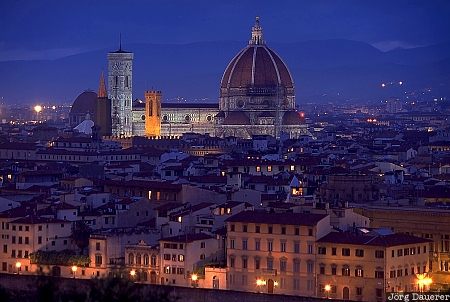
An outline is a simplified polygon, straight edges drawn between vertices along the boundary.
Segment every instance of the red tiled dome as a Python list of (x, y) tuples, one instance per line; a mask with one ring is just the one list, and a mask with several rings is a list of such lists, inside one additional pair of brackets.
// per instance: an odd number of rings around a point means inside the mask
[(96, 109), (97, 95), (95, 92), (91, 91), (85, 91), (79, 95), (75, 100), (72, 105), (70, 112), (70, 114), (81, 114), (86, 115), (84, 114), (90, 113), (91, 115), (96, 113)]
[(221, 83), (221, 88), (266, 87), (274, 87), (279, 85), (286, 88), (293, 88), (294, 84), (292, 78), (288, 69), (280, 57), (265, 45), (253, 45), (251, 44), (239, 52), (230, 62), (223, 75)]

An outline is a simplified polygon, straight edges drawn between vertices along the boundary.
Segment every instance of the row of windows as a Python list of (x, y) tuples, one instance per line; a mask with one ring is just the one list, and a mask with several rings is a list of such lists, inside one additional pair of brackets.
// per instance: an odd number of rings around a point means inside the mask
[[(300, 234), (300, 228), (298, 227), (294, 228), (294, 233), (292, 234), (288, 234), (287, 229), (285, 226), (281, 226), (279, 230), (279, 234), (277, 231), (275, 234), (288, 235), (294, 235), (299, 236)], [(250, 232), (254, 231), (254, 233), (261, 233), (261, 226), (256, 224), (254, 229), (250, 230), (249, 226), (245, 224), (243, 224), (241, 229), (240, 231), (245, 233), (246, 232)], [(274, 227), (270, 225), (263, 231), (266, 231), (262, 233), (274, 234)], [(230, 229), (231, 233), (236, 231), (236, 227), (235, 223), (230, 225)], [(314, 233), (312, 228), (308, 228), (308, 236), (314, 236), (313, 233)]]
[[(266, 242), (266, 250), (270, 252), (274, 250), (273, 239), (268, 239)], [(294, 242), (293, 246), (293, 250), (288, 252), (298, 253), (296, 254), (300, 253), (300, 242)], [(280, 241), (280, 247), (279, 251), (282, 252), (287, 252), (287, 242), (285, 241)], [(261, 249), (261, 240), (259, 239), (255, 239), (255, 243), (254, 248), (255, 251), (260, 251)], [(248, 246), (248, 242), (247, 238), (242, 240), (241, 249), (244, 250), (249, 250)], [(229, 249), (237, 249), (235, 239), (230, 239)], [(313, 254), (313, 246), (312, 244), (308, 244), (306, 253), (309, 254)]]
[[(286, 272), (288, 268), (287, 258), (281, 258), (279, 261), (279, 268), (280, 272)], [(249, 269), (249, 258), (246, 256), (242, 256), (240, 259), (240, 264), (239, 268), (245, 269)], [(300, 273), (301, 263), (299, 259), (294, 259), (292, 262), (292, 271), (295, 273)], [(258, 270), (263, 268), (261, 264), (261, 257), (253, 257), (253, 269)], [(274, 263), (275, 259), (269, 256), (266, 260), (266, 269), (270, 270), (274, 270)], [(306, 269), (307, 273), (314, 273), (314, 261), (310, 260), (311, 261), (306, 261)], [(230, 268), (234, 268), (238, 266), (236, 266), (236, 256), (229, 256), (229, 264)]]
[(11, 253), (11, 257), (14, 258), (28, 258), (29, 256), (29, 251), (25, 250), (26, 251), (18, 250), (16, 254), (16, 250), (12, 250)]
[(180, 267), (171, 266), (167, 266), (165, 267), (164, 268), (164, 273), (167, 274), (171, 274), (184, 275), (184, 268)]
[[(347, 265), (343, 265), (340, 271), (341, 275), (344, 276), (352, 276), (351, 272), (352, 272), (349, 266)], [(354, 272), (353, 276), (358, 277), (363, 277), (365, 276), (363, 267), (359, 266), (357, 266), (354, 270)], [(372, 277), (379, 278), (384, 278), (384, 270), (381, 268), (377, 268), (373, 274)], [(328, 274), (327, 273), (326, 266), (324, 265), (320, 265), (319, 270), (319, 274), (324, 275)], [(337, 265), (331, 265), (331, 272), (330, 270), (331, 275), (337, 275), (338, 269), (337, 270)]]
[[(296, 166), (295, 165), (291, 165), (285, 168), (285, 166), (278, 166), (279, 173), (280, 172), (286, 171), (288, 170), (292, 172), (296, 170)], [(246, 173), (250, 173), (250, 167), (246, 166), (244, 167), (243, 168), (243, 172)], [(262, 170), (261, 166), (255, 166), (255, 171), (257, 172), (261, 172)], [(273, 171), (273, 167), (271, 166), (266, 166), (266, 168), (267, 172), (271, 172)], [(233, 167), (232, 170), (232, 172), (239, 172), (239, 167)]]
[(423, 265), (422, 267), (419, 265), (417, 265), (417, 267), (412, 266), (409, 268), (403, 268), (405, 269), (400, 268), (396, 270), (390, 270), (389, 275), (390, 278), (395, 278), (404, 276), (408, 276), (409, 274), (413, 275), (415, 274), (426, 273), (427, 271), (426, 265)]
[(395, 257), (395, 255), (398, 257), (406, 256), (410, 255), (421, 254), (421, 249), (423, 254), (427, 253), (427, 246), (423, 245), (422, 248), (419, 246), (416, 248), (416, 247), (400, 249), (397, 249), (397, 252), (394, 250), (391, 251), (391, 257)]
[[(29, 228), (29, 226), (15, 225), (11, 225), (12, 232), (13, 231), (21, 231), (25, 230), (27, 233), (30, 229)], [(10, 224), (6, 222), (2, 222), (2, 229), (5, 230), (9, 230)], [(42, 231), (43, 227), (43, 225), (38, 225), (38, 231)], [(61, 228), (64, 228), (64, 224), (61, 224)], [(47, 230), (48, 228), (48, 223), (46, 226)]]
[[(131, 265), (140, 265), (149, 266), (149, 264), (152, 266), (156, 266), (157, 264), (157, 256), (153, 254), (152, 254), (150, 258), (148, 254), (144, 254), (142, 257), (140, 253), (138, 253), (135, 255), (132, 253), (131, 252), (128, 256), (128, 264)], [(182, 256), (184, 255), (180, 255), (178, 256)], [(183, 259), (184, 261), (184, 256)]]
[(164, 254), (163, 257), (163, 259), (169, 261), (173, 261), (184, 262), (184, 255), (182, 254)]
[(164, 243), (164, 245), (163, 245), (165, 249), (183, 249), (184, 247), (184, 245), (183, 244), (171, 243)]
[(12, 236), (12, 244), (29, 244), (29, 237), (24, 237), (24, 238), (21, 236), (20, 235), (17, 239), (19, 240), (16, 241), (16, 236)]
[[(364, 257), (365, 253), (363, 249), (355, 249), (354, 252), (354, 256), (359, 257)], [(342, 248), (341, 251), (341, 255), (344, 256), (351, 256), (351, 249), (349, 248)], [(380, 258), (380, 259), (384, 258), (384, 251), (382, 250), (376, 250), (375, 253), (375, 258)], [(327, 249), (328, 248), (319, 246), (318, 249), (318, 254), (322, 255), (326, 255), (327, 253)], [(333, 247), (331, 249), (331, 255), (336, 256), (337, 254), (337, 248)]]

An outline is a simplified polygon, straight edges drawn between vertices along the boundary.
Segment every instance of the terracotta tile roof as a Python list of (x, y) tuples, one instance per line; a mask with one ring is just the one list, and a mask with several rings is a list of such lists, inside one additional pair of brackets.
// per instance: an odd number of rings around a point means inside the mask
[(343, 244), (359, 245), (378, 246), (388, 247), (413, 244), (418, 244), (431, 242), (431, 240), (418, 237), (401, 233), (386, 235), (372, 236), (374, 235), (359, 235), (354, 233), (346, 232), (332, 232), (318, 240), (317, 242)]

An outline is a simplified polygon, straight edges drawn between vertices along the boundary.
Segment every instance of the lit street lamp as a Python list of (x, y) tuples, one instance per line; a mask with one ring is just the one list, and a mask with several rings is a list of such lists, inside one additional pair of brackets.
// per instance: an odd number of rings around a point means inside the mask
[(17, 274), (20, 274), (21, 264), (22, 263), (18, 261), (15, 263), (15, 267), (17, 268)]
[(331, 290), (331, 285), (327, 284), (326, 286), (325, 284), (324, 291), (325, 289), (327, 299), (329, 298), (329, 294)]
[(73, 278), (75, 279), (77, 270), (77, 266), (75, 265), (71, 267), (71, 270), (73, 274)]
[(420, 292), (423, 292), (427, 286), (429, 290), (429, 287), (432, 283), (432, 278), (429, 277), (425, 274), (417, 274), (417, 282), (419, 289)]
[(133, 279), (135, 277), (136, 273), (136, 272), (134, 269), (130, 271), (130, 275)]
[(266, 281), (261, 279), (257, 279), (256, 282), (257, 287), (257, 291), (259, 292), (261, 291), (261, 287), (265, 285), (266, 285)]
[(192, 282), (192, 286), (195, 288), (196, 287), (198, 287), (198, 275), (196, 274), (192, 274), (191, 277)]

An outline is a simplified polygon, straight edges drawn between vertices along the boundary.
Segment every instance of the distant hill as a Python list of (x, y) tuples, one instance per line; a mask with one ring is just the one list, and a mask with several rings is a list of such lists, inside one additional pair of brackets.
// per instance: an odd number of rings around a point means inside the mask
[[(346, 40), (320, 40), (291, 43), (268, 43), (269, 47), (276, 51), (288, 65), (295, 81), (298, 103), (309, 101), (323, 101), (337, 99), (374, 100), (392, 95), (401, 95), (403, 89), (412, 90), (431, 88), (438, 95), (450, 95), (450, 42), (430, 46), (411, 49), (398, 49), (387, 52), (382, 52), (366, 43)], [(223, 41), (219, 42), (203, 42), (180, 45), (135, 44), (127, 45), (126, 49), (135, 53), (133, 84), (134, 98), (142, 98), (145, 90), (153, 87), (163, 91), (164, 99), (172, 99), (178, 96), (193, 99), (207, 98), (212, 102), (217, 101), (219, 82), (223, 72), (229, 62), (238, 51), (245, 46), (245, 42)], [(0, 94), (8, 103), (21, 102), (38, 102), (43, 100), (72, 101), (78, 94), (87, 89), (97, 90), (98, 80), (101, 71), (107, 71), (106, 55), (109, 50), (101, 49), (55, 60), (41, 61), (12, 61), (0, 62)], [(406, 83), (401, 87), (390, 87), (381, 90), (381, 82), (400, 81)]]

